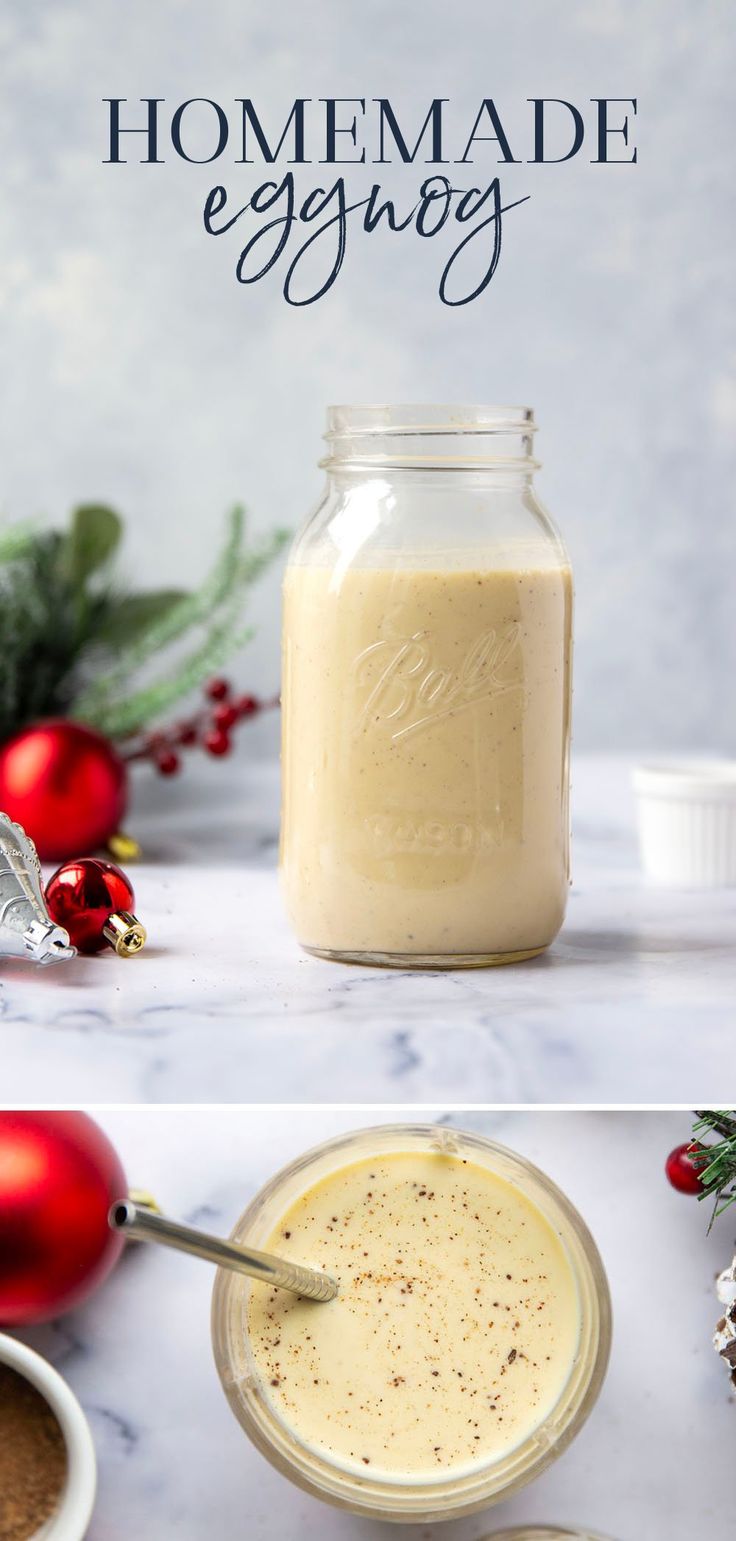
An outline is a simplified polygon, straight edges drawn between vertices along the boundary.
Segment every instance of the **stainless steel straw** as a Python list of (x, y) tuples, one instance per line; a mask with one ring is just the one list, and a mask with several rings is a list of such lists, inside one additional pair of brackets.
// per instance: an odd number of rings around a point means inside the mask
[(275, 1287), (282, 1288), (315, 1301), (327, 1302), (337, 1297), (338, 1287), (336, 1281), (327, 1275), (263, 1252), (253, 1250), (170, 1220), (156, 1212), (128, 1200), (112, 1205), (108, 1216), (110, 1227), (138, 1240), (156, 1242), (194, 1255), (223, 1267), (241, 1272)]

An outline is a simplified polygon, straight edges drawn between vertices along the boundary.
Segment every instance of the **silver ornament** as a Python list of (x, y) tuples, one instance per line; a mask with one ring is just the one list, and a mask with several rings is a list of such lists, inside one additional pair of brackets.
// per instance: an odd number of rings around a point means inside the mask
[(77, 950), (71, 946), (67, 931), (53, 922), (48, 912), (43, 895), (40, 864), (35, 846), (20, 825), (11, 821), (8, 815), (0, 812), (0, 957), (22, 958), (44, 965), (74, 957)]

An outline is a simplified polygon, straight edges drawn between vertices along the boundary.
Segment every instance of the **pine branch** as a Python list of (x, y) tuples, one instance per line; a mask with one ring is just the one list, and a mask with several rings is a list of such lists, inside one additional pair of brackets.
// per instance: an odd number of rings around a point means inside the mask
[[(243, 550), (244, 512), (238, 507), (232, 511), (228, 540), (209, 577), (199, 592), (187, 596), (151, 625), (125, 653), (115, 668), (91, 683), (73, 705), (74, 714), (110, 737), (126, 737), (138, 732), (199, 684), (203, 678), (249, 639), (251, 630), (237, 627), (245, 592), (277, 555), (288, 538), (288, 531), (278, 530), (250, 552)], [(194, 626), (205, 626), (205, 637), (173, 672), (142, 688), (134, 689), (134, 678), (142, 666)]]
[(109, 601), (105, 587), (83, 593), (70, 582), (64, 563), (65, 536), (53, 531), (31, 536), (9, 532), (2, 537), (3, 559), (0, 563), (0, 742), (34, 719), (66, 712), (75, 690), (75, 673), (84, 654), (92, 644)]
[(238, 506), (232, 510), (227, 541), (210, 576), (200, 590), (185, 596), (170, 612), (147, 628), (120, 656), (116, 665), (91, 683), (75, 703), (75, 711), (84, 720), (95, 722), (99, 710), (104, 710), (109, 700), (124, 689), (133, 675), (151, 659), (159, 655), (163, 649), (181, 638), (189, 628), (210, 618), (214, 610), (228, 599), (238, 580), (242, 544), (244, 536), (244, 510)]
[[(709, 1232), (715, 1220), (736, 1201), (736, 1113), (732, 1110), (698, 1110), (693, 1130), (694, 1140), (704, 1148), (691, 1156), (703, 1189), (699, 1199), (713, 1198), (714, 1206), (709, 1226)], [(720, 1136), (715, 1143), (705, 1144), (704, 1139), (709, 1135)]]
[[(74, 509), (67, 531), (40, 532), (18, 525), (0, 533), (0, 743), (41, 716), (72, 715), (115, 737), (137, 732), (195, 687), (251, 635), (241, 621), (247, 591), (283, 547), (289, 532), (280, 529), (251, 548), (246, 547), (244, 509), (232, 509), (225, 543), (206, 581), (193, 594), (167, 589), (124, 594), (114, 587), (108, 570), (124, 529), (119, 516), (107, 506), (95, 504)], [(191, 634), (192, 641), (185, 657), (173, 662), (162, 654)], [(158, 665), (157, 677), (143, 685), (139, 673), (153, 663)]]
[(87, 716), (82, 718), (110, 738), (117, 739), (129, 737), (141, 731), (148, 723), (164, 713), (177, 701), (194, 689), (204, 677), (220, 667), (231, 653), (245, 644), (252, 636), (252, 627), (234, 632), (235, 613), (230, 613), (224, 622), (211, 628), (202, 644), (184, 659), (174, 674), (136, 692), (124, 699), (100, 708), (94, 716)]
[(29, 553), (36, 539), (36, 534), (30, 525), (16, 525), (0, 535), (0, 564), (15, 560)]

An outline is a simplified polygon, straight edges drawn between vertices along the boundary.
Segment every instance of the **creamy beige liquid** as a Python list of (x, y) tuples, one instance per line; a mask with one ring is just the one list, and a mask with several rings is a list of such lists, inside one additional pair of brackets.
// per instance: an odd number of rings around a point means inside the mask
[(297, 935), (308, 948), (352, 954), (489, 957), (538, 951), (554, 938), (563, 918), (568, 882), (567, 770), (571, 633), (571, 579), (568, 567), (519, 564), (499, 568), (349, 568), (343, 575), (324, 565), (291, 565), (284, 591), (284, 706), (282, 864), (286, 900)]
[(564, 1245), (540, 1211), (521, 1191), (479, 1165), (441, 1154), (408, 1151), (364, 1158), (327, 1175), (292, 1204), (270, 1237), (269, 1249), (335, 1275), (341, 1288), (336, 1301), (320, 1306), (260, 1284), (253, 1287), (248, 1314), (248, 1330), (257, 1373), (273, 1410), (301, 1441), (346, 1469), (406, 1480), (437, 1479), (493, 1461), (528, 1437), (553, 1409), (569, 1377), (579, 1338), (579, 1302)]

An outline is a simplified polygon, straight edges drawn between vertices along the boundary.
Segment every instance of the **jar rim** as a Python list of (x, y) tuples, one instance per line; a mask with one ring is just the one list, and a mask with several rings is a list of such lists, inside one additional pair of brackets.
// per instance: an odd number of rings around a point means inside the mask
[(521, 405), (394, 403), (332, 404), (327, 407), (327, 427), (324, 438), (329, 442), (371, 435), (397, 437), (408, 435), (519, 434), (533, 434), (537, 429), (532, 408)]
[(526, 1525), (521, 1525), (499, 1531), (494, 1531), (483, 1537), (481, 1541), (553, 1541), (553, 1538), (565, 1538), (565, 1541), (604, 1541), (604, 1538), (588, 1529), (573, 1529), (533, 1522)]

